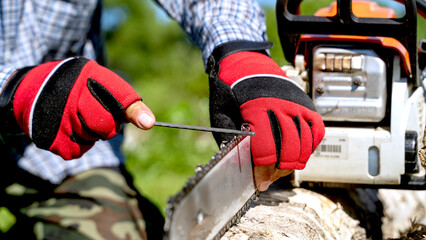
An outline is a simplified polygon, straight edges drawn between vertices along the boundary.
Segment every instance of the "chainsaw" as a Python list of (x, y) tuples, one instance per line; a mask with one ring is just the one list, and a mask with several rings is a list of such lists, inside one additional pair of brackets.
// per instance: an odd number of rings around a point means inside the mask
[[(418, 152), (423, 146), (425, 123), (426, 40), (422, 39), (417, 44), (417, 11), (424, 18), (426, 14), (426, 0), (381, 1), (384, 6), (379, 6), (375, 1), (357, 0), (338, 0), (326, 8), (319, 9), (313, 16), (299, 14), (301, 0), (277, 0), (276, 11), (278, 30), (285, 57), (292, 65), (283, 67), (289, 77), (300, 83), (312, 98), (318, 112), (322, 115), (326, 128), (325, 137), (311, 157), (305, 169), (293, 172), (293, 186), (307, 186), (336, 187), (348, 185), (367, 185), (365, 187), (415, 189), (426, 189), (426, 172), (419, 159)], [(386, 4), (397, 7), (390, 8)]]
[(180, 192), (170, 198), (168, 207), (166, 212), (167, 216), (165, 226), (165, 240), (201, 240), (218, 239), (241, 217), (252, 201), (256, 199), (259, 193), (254, 185), (253, 168), (251, 159), (250, 142), (250, 133), (247, 127), (243, 126), (243, 133), (239, 134), (232, 141), (222, 144), (219, 150), (206, 165), (197, 167), (195, 176), (191, 177)]
[[(336, 187), (350, 185), (357, 185), (380, 188), (426, 189), (426, 172), (419, 159), (418, 151), (422, 148), (426, 117), (425, 99), (426, 69), (426, 40), (417, 47), (417, 10), (425, 17), (426, 2), (422, 0), (405, 0), (401, 6), (405, 12), (400, 18), (392, 8), (382, 7), (372, 1), (338, 0), (327, 8), (319, 9), (314, 16), (299, 15), (300, 0), (278, 0), (276, 6), (277, 25), (285, 57), (292, 64), (282, 69), (311, 96), (318, 111), (322, 116), (326, 126), (326, 135), (313, 154), (304, 170), (296, 170), (292, 175), (292, 183), (295, 187), (306, 186)], [(219, 239), (242, 215), (259, 194), (254, 185), (250, 147), (250, 136), (255, 135), (244, 125), (242, 131), (233, 131), (236, 136), (231, 142), (225, 143), (206, 165), (197, 167), (195, 176), (191, 177), (180, 192), (170, 198), (166, 213), (165, 238), (170, 240), (179, 239)], [(180, 125), (179, 128), (209, 131), (226, 131), (222, 129), (211, 129)], [(178, 127), (159, 122), (157, 126)]]

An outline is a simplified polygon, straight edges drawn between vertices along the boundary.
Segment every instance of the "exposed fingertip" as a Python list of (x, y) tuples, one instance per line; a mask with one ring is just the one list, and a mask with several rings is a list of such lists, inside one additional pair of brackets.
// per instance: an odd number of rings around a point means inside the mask
[(259, 191), (266, 191), (272, 183), (273, 182), (267, 181), (265, 182), (261, 182), (257, 187)]
[(139, 123), (141, 128), (145, 129), (149, 129), (153, 127), (154, 126), (155, 120), (148, 114), (144, 112), (144, 113), (141, 114), (138, 119), (138, 123)]

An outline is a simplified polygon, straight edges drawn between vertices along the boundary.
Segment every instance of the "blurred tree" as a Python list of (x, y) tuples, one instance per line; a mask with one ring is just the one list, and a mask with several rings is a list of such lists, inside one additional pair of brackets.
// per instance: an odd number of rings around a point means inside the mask
[[(107, 49), (108, 67), (115, 69), (131, 83), (143, 97), (144, 101), (153, 111), (158, 121), (206, 126), (210, 126), (208, 112), (208, 79), (204, 71), (200, 50), (189, 40), (176, 22), (165, 19), (161, 11), (145, 1), (131, 0), (106, 0), (105, 4), (106, 8), (117, 7), (123, 10), (114, 12), (121, 16), (124, 11), (126, 21), (112, 32), (107, 33)], [(188, 177), (192, 176), (197, 165), (206, 163), (218, 149), (210, 133), (168, 129), (163, 129), (156, 127), (149, 131), (141, 131), (131, 126), (126, 127), (126, 140), (123, 149), (127, 159), (127, 166), (133, 174), (138, 188), (164, 210), (169, 197), (177, 192), (183, 185)], [(275, 45), (271, 51), (272, 56), (281, 64), (285, 63), (276, 31), (275, 14), (271, 8), (267, 13), (268, 34)]]
[[(209, 126), (208, 103), (208, 79), (205, 73), (200, 51), (187, 37), (176, 22), (166, 19), (159, 9), (145, 1), (131, 0), (106, 0), (106, 8), (119, 7), (122, 11), (114, 11), (121, 16), (122, 12), (126, 13), (125, 22), (111, 33), (107, 33), (107, 49), (108, 67), (115, 69), (134, 86), (154, 113), (158, 121), (205, 126)], [(197, 165), (206, 163), (218, 148), (210, 133), (181, 130), (167, 129), (156, 127), (149, 131), (141, 131), (132, 126), (126, 126), (126, 139), (123, 149), (127, 159), (127, 166), (134, 176), (138, 188), (164, 211), (169, 197), (181, 189), (188, 178), (194, 174), (194, 170)], [(271, 50), (271, 55), (280, 65), (285, 63), (276, 31), (275, 14), (273, 9), (268, 9), (267, 14), (268, 35), (275, 45)]]
[[(133, 85), (156, 116), (158, 121), (205, 126), (209, 126), (208, 107), (208, 81), (201, 58), (201, 52), (185, 35), (177, 23), (157, 17), (158, 11), (145, 1), (129, 0), (110, 0), (106, 2), (106, 7), (118, 6), (126, 12), (126, 21), (112, 33), (107, 33), (107, 49), (108, 67), (115, 69)], [(197, 164), (207, 162), (217, 149), (216, 145), (210, 133), (178, 130), (156, 127), (149, 131), (141, 131), (130, 125), (126, 128), (126, 139), (123, 149), (127, 159), (126, 165), (135, 177), (136, 185), (146, 196), (154, 201), (163, 211), (166, 207), (167, 199), (181, 188), (187, 179), (192, 175)]]

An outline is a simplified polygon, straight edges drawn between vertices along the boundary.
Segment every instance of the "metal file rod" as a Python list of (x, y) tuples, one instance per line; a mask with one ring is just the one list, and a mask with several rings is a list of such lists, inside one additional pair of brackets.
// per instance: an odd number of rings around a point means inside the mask
[(246, 131), (231, 129), (220, 128), (206, 127), (187, 125), (171, 123), (160, 122), (156, 121), (154, 125), (157, 126), (173, 128), (182, 129), (193, 130), (210, 132), (214, 132), (227, 133), (239, 135), (254, 136), (255, 136), (255, 133)]

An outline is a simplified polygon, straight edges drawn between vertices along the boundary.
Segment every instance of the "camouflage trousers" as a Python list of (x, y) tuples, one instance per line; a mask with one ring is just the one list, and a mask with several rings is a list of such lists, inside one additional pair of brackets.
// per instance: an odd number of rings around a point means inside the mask
[[(15, 182), (3, 189), (8, 203), (4, 204), (16, 217), (16, 223), (6, 235), (7, 239), (109, 239), (148, 239), (147, 226), (150, 230), (150, 239), (161, 239), (163, 223), (162, 215), (154, 205), (140, 195), (134, 187), (130, 175), (122, 169), (110, 168), (99, 168), (90, 170), (69, 178), (57, 186), (50, 186), (46, 183), (36, 184), (27, 181), (28, 186)], [(147, 216), (145, 220), (142, 213)], [(40, 180), (33, 177), (33, 180)]]

